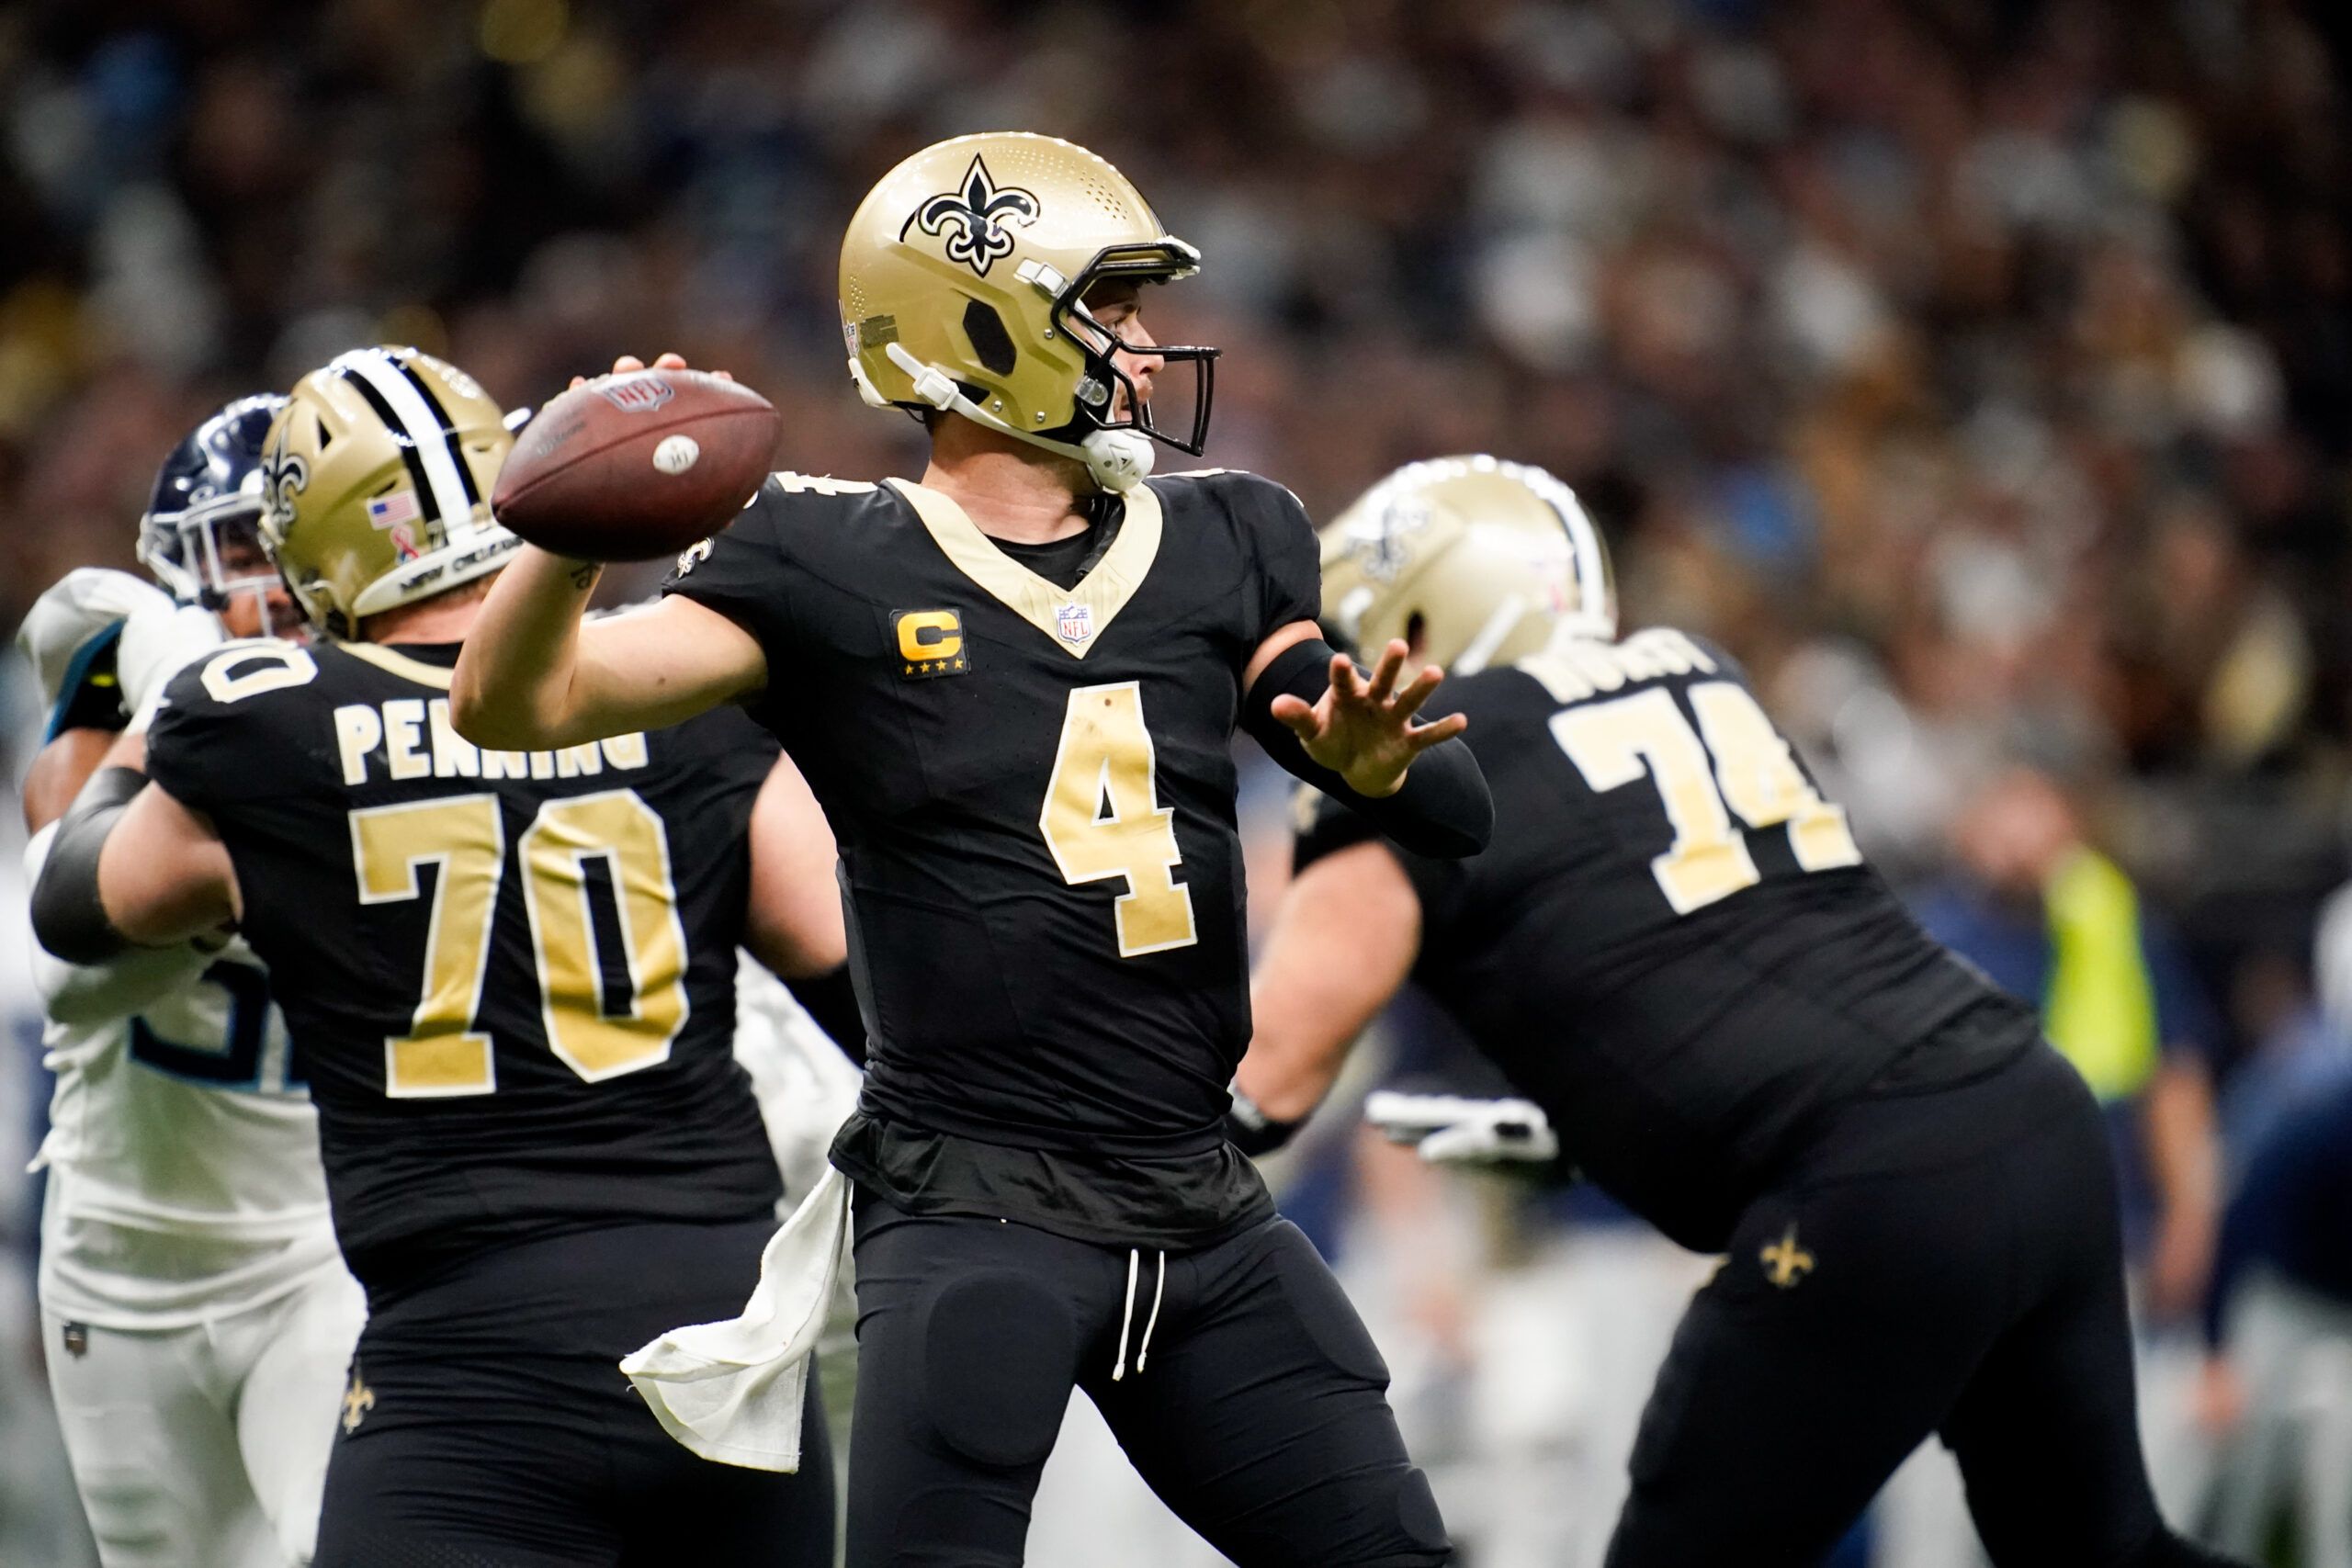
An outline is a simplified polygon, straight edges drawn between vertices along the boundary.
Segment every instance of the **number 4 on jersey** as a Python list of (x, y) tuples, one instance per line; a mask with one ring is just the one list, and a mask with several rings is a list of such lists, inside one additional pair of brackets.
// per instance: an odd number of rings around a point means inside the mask
[(1130, 957), (1193, 945), (1197, 938), (1189, 888), (1172, 878), (1182, 859), (1173, 826), (1173, 809), (1158, 804), (1155, 750), (1142, 714), (1140, 687), (1133, 681), (1075, 688), (1069, 694), (1067, 714), (1039, 820), (1040, 830), (1066, 882), (1073, 885), (1120, 876), (1128, 886), (1114, 905), (1119, 954)]
[(1656, 880), (1678, 916), (1714, 903), (1762, 880), (1743, 836), (1732, 828), (1733, 811), (1753, 830), (1787, 824), (1794, 860), (1806, 872), (1861, 863), (1842, 809), (1823, 798), (1795, 763), (1787, 743), (1745, 688), (1726, 681), (1696, 684), (1687, 693), (1699, 727), (1695, 732), (1668, 691), (1657, 687), (1623, 699), (1563, 710), (1550, 721), (1555, 737), (1595, 792), (1613, 791), (1647, 774), (1654, 779), (1675, 837), (1668, 850), (1651, 862)]

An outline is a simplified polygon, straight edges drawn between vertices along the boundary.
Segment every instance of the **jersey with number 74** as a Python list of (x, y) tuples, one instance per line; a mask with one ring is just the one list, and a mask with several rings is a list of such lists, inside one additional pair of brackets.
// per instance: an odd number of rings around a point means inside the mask
[[(1936, 1047), (1959, 1022), (1999, 1050), (2033, 1037), (2033, 1013), (1926, 936), (1860, 854), (1842, 809), (1825, 797), (1726, 654), (1697, 637), (1660, 627), (1612, 643), (1568, 639), (1520, 664), (1449, 682), (1429, 710), (1469, 715), (1467, 739), (1495, 794), (1494, 845), (1476, 860), (1437, 863), (1398, 853), (1421, 904), (1422, 937), (1414, 976), (1554, 1122), (1565, 1153), (1591, 1179), (1688, 1247), (1717, 1251), (1732, 1219), (1799, 1138), (1913, 1049)], [(1302, 829), (1300, 867), (1372, 837), (1369, 827), (1336, 803), (1320, 801)]]
[(1018, 1149), (1175, 1158), (1219, 1151), (1227, 1081), (1249, 1036), (1243, 891), (1231, 749), (1246, 661), (1270, 634), (1316, 615), (1320, 576), (1312, 525), (1287, 490), (1253, 475), (1221, 473), (1159, 478), (1127, 493), (1108, 546), (1070, 587), (1039, 575), (988, 537), (946, 495), (920, 487), (775, 476), (725, 533), (688, 552), (666, 587), (740, 623), (763, 648), (769, 680), (752, 707), (798, 763), (836, 830), (872, 1032), (865, 1111), (892, 1123)]
[(149, 771), (161, 788), (209, 818), (233, 860), (243, 901), (243, 934), (262, 958), (309, 1075), (335, 1227), (349, 1267), (375, 1294), (481, 1248), (594, 1224), (642, 1220), (737, 1220), (766, 1213), (780, 1187), (755, 1102), (732, 1057), (734, 977), (749, 890), (748, 820), (777, 748), (740, 713), (726, 709), (677, 727), (550, 752), (491, 752), (468, 744), (449, 726), (447, 693), (458, 646), (261, 643), (232, 644), (177, 675), (149, 735)]

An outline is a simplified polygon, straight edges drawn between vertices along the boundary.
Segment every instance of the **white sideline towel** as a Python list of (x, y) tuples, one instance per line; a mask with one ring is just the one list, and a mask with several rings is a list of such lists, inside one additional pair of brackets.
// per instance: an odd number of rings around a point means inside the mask
[(620, 1367), (672, 1438), (705, 1460), (764, 1471), (796, 1472), (800, 1463), (803, 1397), (814, 1351), (850, 1242), (850, 1182), (835, 1168), (828, 1172), (763, 1247), (759, 1280), (742, 1314), (734, 1319), (674, 1328), (622, 1359)]

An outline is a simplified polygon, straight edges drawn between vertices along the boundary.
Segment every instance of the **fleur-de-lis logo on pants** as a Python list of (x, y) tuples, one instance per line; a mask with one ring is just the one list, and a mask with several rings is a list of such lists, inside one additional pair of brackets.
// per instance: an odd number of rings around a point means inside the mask
[(975, 155), (964, 177), (961, 189), (934, 196), (925, 200), (900, 231), (903, 240), (907, 228), (918, 226), (928, 235), (948, 234), (944, 252), (949, 260), (969, 265), (978, 276), (985, 276), (997, 260), (1011, 254), (1015, 243), (1005, 223), (1027, 226), (1041, 214), (1041, 205), (1034, 193), (1016, 186), (998, 187), (980, 156)]
[(342, 1400), (344, 1413), (340, 1423), (346, 1433), (355, 1433), (377, 1403), (374, 1392), (365, 1384), (359, 1368), (355, 1364), (351, 1370), (349, 1385)]
[(1781, 1239), (1760, 1249), (1759, 1257), (1770, 1283), (1782, 1290), (1792, 1289), (1816, 1268), (1814, 1254), (1798, 1246), (1795, 1224), (1792, 1221)]

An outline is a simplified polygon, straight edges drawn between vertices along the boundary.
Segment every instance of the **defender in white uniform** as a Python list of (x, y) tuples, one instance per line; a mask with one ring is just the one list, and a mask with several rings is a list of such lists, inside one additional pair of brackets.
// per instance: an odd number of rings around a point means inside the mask
[[(50, 1134), (34, 1164), (48, 1170), (39, 1287), (50, 1376), (74, 1474), (106, 1568), (276, 1568), (310, 1562), (323, 1479), (365, 1302), (333, 1238), (312, 1111), (265, 971), (240, 941), (219, 952), (139, 952), (94, 968), (71, 967), (36, 952), (35, 975), (50, 1013), (46, 1063), (56, 1076)], [(141, 703), (190, 654), (231, 636), (265, 635), (283, 592), (258, 548), (258, 450), (279, 399), (254, 397), (229, 406), (191, 434), (165, 465), (142, 527), (140, 555), (171, 595), (119, 571), (77, 570), (44, 595), (19, 635), (51, 703), (48, 741), (26, 784), (30, 864), (36, 875), (59, 815), (115, 732), (143, 721)]]

